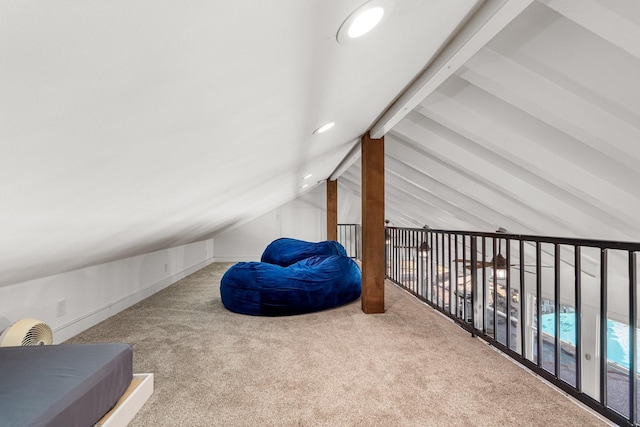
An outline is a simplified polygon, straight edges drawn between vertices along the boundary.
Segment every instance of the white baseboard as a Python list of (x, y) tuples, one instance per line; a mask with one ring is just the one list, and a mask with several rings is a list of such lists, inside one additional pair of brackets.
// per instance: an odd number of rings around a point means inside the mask
[(135, 291), (121, 297), (70, 321), (63, 324), (53, 329), (56, 344), (63, 342), (97, 324), (143, 300), (177, 282), (187, 276), (209, 265), (214, 262), (214, 258), (209, 258), (180, 272), (176, 273), (146, 287)]
[(252, 256), (247, 256), (217, 257), (218, 256), (214, 257), (214, 262), (245, 262), (258, 261), (260, 260), (260, 256), (256, 257)]

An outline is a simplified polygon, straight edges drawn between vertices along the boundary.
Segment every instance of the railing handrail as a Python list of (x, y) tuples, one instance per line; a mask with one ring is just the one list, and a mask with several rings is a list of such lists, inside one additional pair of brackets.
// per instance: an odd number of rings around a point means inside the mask
[(506, 232), (491, 232), (437, 229), (388, 226), (384, 228), (391, 229), (414, 231), (419, 231), (437, 233), (442, 233), (456, 235), (465, 235), (481, 237), (500, 238), (514, 240), (524, 240), (534, 242), (569, 245), (576, 245), (606, 249), (627, 250), (640, 251), (640, 242), (626, 241), (618, 241), (598, 239), (591, 239), (568, 237), (546, 236), (535, 235), (517, 234)]
[(361, 228), (360, 224), (354, 223), (337, 223), (337, 241), (342, 244), (347, 252), (348, 256), (354, 259), (360, 259), (361, 249)]
[[(571, 395), (620, 425), (637, 425), (638, 415), (638, 375), (636, 339), (638, 253), (640, 253), (640, 243), (577, 238), (515, 234), (501, 231), (491, 232), (448, 230), (386, 226), (387, 278), (454, 320), (473, 335), (477, 335)], [(610, 398), (623, 387), (615, 375), (612, 380), (620, 385), (608, 390), (609, 376), (618, 361), (609, 357), (607, 320), (610, 314), (628, 319), (629, 370), (626, 376), (628, 395), (622, 396), (626, 403)], [(575, 315), (575, 349), (572, 362), (562, 351), (560, 313), (573, 308)], [(553, 314), (553, 334), (543, 340), (542, 314)], [(615, 272), (615, 281), (609, 279), (610, 266), (620, 265), (623, 260), (627, 266)], [(504, 276), (500, 276), (497, 254), (506, 257)], [(615, 291), (619, 299), (615, 302), (608, 294)], [(583, 297), (583, 287), (586, 296), (589, 289), (592, 301)], [(506, 253), (500, 250), (506, 241)], [(586, 387), (583, 375), (589, 382)]]

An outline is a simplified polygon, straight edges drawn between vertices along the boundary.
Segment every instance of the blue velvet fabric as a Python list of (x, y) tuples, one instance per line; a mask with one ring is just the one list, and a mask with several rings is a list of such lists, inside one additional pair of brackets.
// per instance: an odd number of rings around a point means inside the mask
[(280, 238), (275, 240), (267, 246), (261, 257), (262, 262), (279, 265), (285, 267), (312, 256), (319, 255), (336, 255), (347, 256), (346, 250), (340, 243), (333, 241), (310, 242), (291, 238)]
[(231, 267), (222, 277), (220, 291), (223, 304), (230, 311), (243, 314), (265, 316), (280, 316), (307, 313), (333, 308), (356, 300), (361, 295), (361, 273), (357, 264), (349, 257), (333, 255), (329, 256), (313, 256), (286, 267), (260, 262), (241, 262)]

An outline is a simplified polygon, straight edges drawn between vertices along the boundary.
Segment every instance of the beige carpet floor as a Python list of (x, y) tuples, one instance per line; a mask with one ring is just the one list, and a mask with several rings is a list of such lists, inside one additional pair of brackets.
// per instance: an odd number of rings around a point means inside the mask
[(554, 426), (598, 426), (606, 423), (539, 379), (392, 284), (386, 286), (386, 314), (364, 315), (359, 301), (333, 310), (298, 316), (271, 318), (245, 316), (228, 312), (221, 303), (219, 288), (220, 278), (231, 264), (214, 263), (136, 305), (71, 339), (68, 343), (109, 342), (130, 342), (134, 349), (134, 373), (155, 373), (155, 392), (130, 425), (135, 426)]

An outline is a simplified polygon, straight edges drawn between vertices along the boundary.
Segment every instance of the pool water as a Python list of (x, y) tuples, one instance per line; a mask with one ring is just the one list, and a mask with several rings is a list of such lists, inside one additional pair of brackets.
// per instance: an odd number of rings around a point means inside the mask
[[(607, 358), (609, 362), (613, 362), (629, 370), (630, 351), (629, 344), (629, 326), (623, 323), (607, 319)], [(575, 313), (560, 313), (560, 339), (565, 342), (575, 346), (576, 341), (575, 326)], [(555, 337), (555, 313), (551, 313), (542, 315), (542, 331), (554, 337)], [(636, 329), (636, 342), (640, 339), (640, 335)]]

